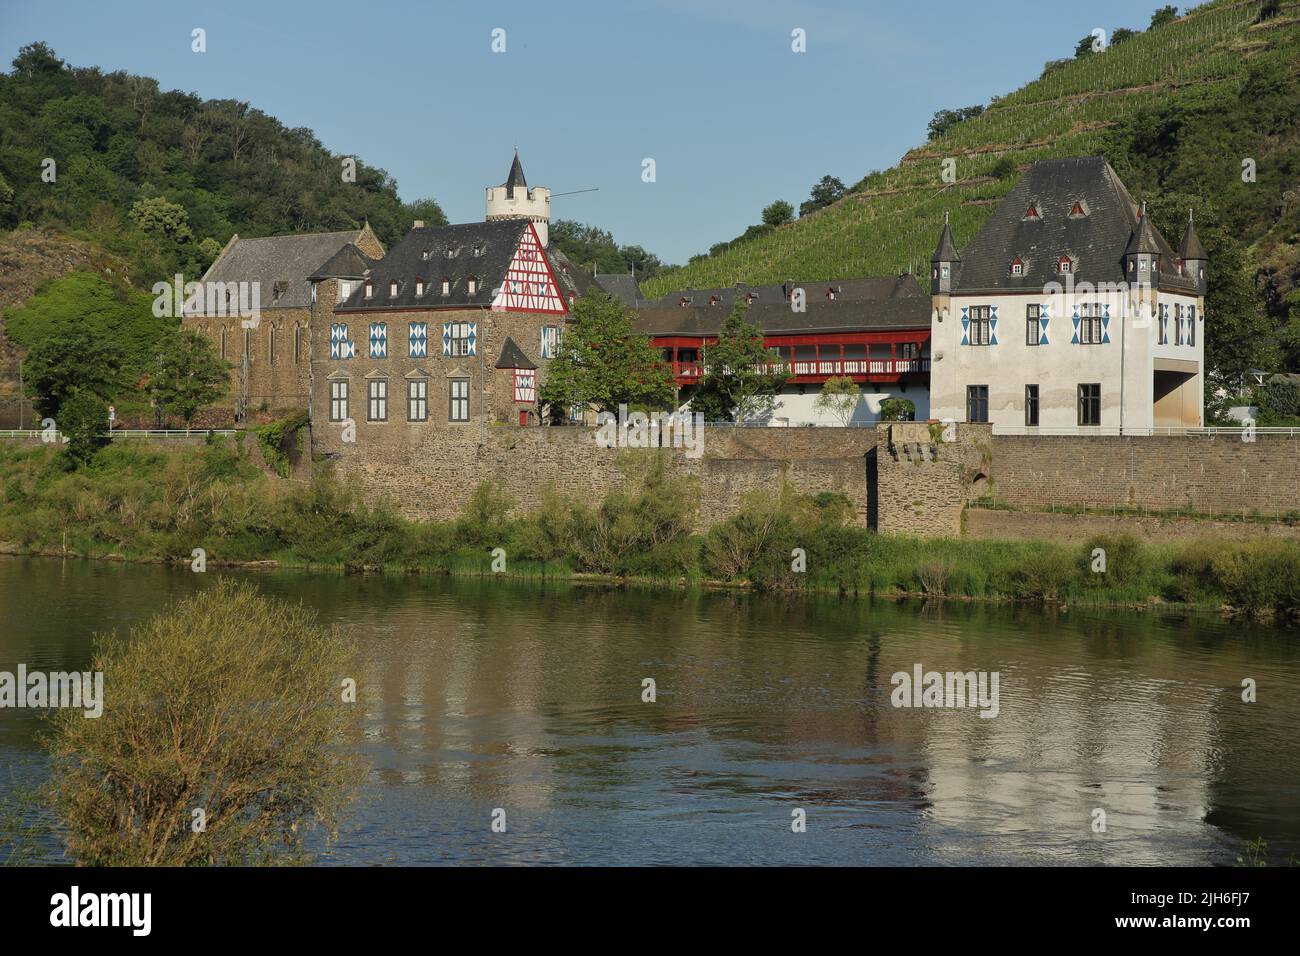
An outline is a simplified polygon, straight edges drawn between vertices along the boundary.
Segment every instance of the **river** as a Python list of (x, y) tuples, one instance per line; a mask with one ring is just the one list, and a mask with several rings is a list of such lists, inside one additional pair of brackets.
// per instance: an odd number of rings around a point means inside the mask
[[(1199, 615), (896, 602), (599, 588), (557, 583), (276, 572), (251, 575), (266, 592), (303, 601), (358, 636), (362, 648), (360, 748), (373, 769), (340, 837), (319, 859), (326, 864), (1232, 864), (1248, 842), (1262, 837), (1275, 863), (1300, 853), (1300, 644), (1296, 632)], [(125, 629), (219, 577), (157, 567), (0, 557), (0, 671), (84, 669), (96, 633)], [(998, 673), (998, 716), (983, 719), (978, 709), (893, 707), (891, 677), (921, 664), (925, 670)], [(45, 771), (36, 712), (0, 709), (0, 789), (41, 779)], [(1257, 683), (1257, 701), (1241, 700), (1246, 677)], [(656, 701), (641, 700), (646, 678), (655, 681)], [(496, 809), (505, 811), (505, 833), (491, 830)]]

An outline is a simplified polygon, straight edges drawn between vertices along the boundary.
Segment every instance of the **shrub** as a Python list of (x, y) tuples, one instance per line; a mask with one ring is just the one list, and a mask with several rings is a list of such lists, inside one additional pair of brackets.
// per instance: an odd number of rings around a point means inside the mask
[(67, 453), (74, 462), (83, 464), (89, 461), (99, 449), (108, 444), (107, 430), (108, 408), (107, 403), (90, 391), (80, 390), (75, 392), (61, 405), (57, 425), (61, 434), (68, 439)]
[(880, 420), (887, 422), (913, 421), (915, 417), (915, 405), (910, 399), (900, 398), (889, 398), (881, 401), (880, 406)]
[[(132, 630), (125, 640), (112, 637), (99, 642), (91, 670), (104, 673), (107, 702), (99, 719), (86, 719), (79, 709), (56, 710), (47, 742), (53, 761), (52, 799), (71, 854), (81, 865), (219, 865), (301, 860), (305, 834), (319, 825), (331, 837), (342, 811), (365, 775), (362, 765), (344, 749), (360, 711), (342, 700), (341, 681), (357, 672), (353, 645), (337, 631), (319, 626), (312, 611), (260, 595), (253, 586), (224, 580)], [(199, 833), (191, 826), (194, 809), (204, 810), (206, 827)]]
[[(1127, 584), (1139, 579), (1144, 569), (1144, 559), (1143, 546), (1134, 536), (1126, 534), (1101, 534), (1090, 537), (1085, 544), (1079, 565), (1087, 581), (1094, 586), (1106, 586), (1110, 584)], [(1093, 572), (1092, 567), (1094, 561), (1093, 554), (1099, 549), (1104, 553), (1104, 572)]]
[(1075, 566), (1068, 553), (1054, 548), (1037, 549), (1011, 576), (1010, 591), (1016, 598), (1046, 602), (1059, 600), (1071, 582), (1076, 572)]
[(792, 546), (793, 522), (791, 512), (791, 497), (787, 486), (780, 495), (759, 491), (749, 493), (742, 502), (741, 508), (727, 520), (713, 526), (705, 536), (701, 551), (701, 558), (705, 571), (714, 578), (725, 580), (748, 580), (759, 586), (770, 586), (783, 576)]

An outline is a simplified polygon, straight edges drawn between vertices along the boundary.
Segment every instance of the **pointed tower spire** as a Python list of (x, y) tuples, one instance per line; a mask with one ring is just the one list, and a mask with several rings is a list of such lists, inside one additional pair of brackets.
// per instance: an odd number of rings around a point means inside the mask
[(516, 145), (513, 161), (507, 179), (504, 184), (507, 190), (507, 198), (514, 198), (514, 189), (519, 186), (527, 190), (527, 185), (519, 157), (518, 147)]
[(1142, 205), (1138, 223), (1132, 232), (1125, 250), (1125, 255), (1142, 254), (1159, 255), (1161, 251), (1147, 213), (1145, 200)]
[(945, 211), (943, 229), (937, 246), (931, 260), (932, 268), (931, 295), (948, 294), (952, 291), (954, 278), (960, 263), (960, 257), (957, 252), (951, 231), (948, 212)]
[(1184, 261), (1195, 260), (1204, 260), (1208, 258), (1200, 241), (1195, 229), (1192, 212), (1189, 208), (1189, 216), (1187, 226), (1179, 248), (1179, 255)]

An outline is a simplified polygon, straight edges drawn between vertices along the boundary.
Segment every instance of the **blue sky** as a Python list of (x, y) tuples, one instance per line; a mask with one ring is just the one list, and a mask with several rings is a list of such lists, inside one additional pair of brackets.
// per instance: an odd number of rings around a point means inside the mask
[[(6, 64), (27, 41), (46, 40), (69, 63), (152, 75), (163, 85), (212, 98), (244, 99), (291, 127), (309, 126), (329, 149), (386, 169), (396, 178), (403, 200), (436, 197), (453, 222), (482, 219), (485, 186), (503, 182), (516, 144), (530, 182), (560, 192), (599, 186), (599, 191), (554, 199), (552, 215), (596, 224), (675, 263), (739, 233), (776, 197), (798, 204), (824, 173), (851, 184), (874, 168), (886, 168), (925, 138), (925, 125), (937, 109), (983, 103), (1036, 77), (1047, 60), (1071, 55), (1076, 41), (1094, 28), (1145, 27), (1155, 6), (1103, 0), (1077, 4), (935, 0), (905, 3), (780, 0), (640, 0), (636, 2), (540, 3), (318, 0), (309, 3), (64, 0), (40, 2), (0, 0), (0, 54)], [(207, 53), (192, 53), (189, 38), (195, 26), (207, 30)], [(807, 53), (791, 52), (791, 30), (806, 30)], [(657, 182), (641, 182), (642, 159), (656, 162)], [(506, 53), (491, 52), (492, 30), (505, 29)]]

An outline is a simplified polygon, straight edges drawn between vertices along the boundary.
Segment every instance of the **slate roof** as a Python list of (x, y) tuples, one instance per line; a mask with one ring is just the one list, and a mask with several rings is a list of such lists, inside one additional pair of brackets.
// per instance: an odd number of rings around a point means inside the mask
[(570, 294), (581, 296), (595, 285), (595, 280), (582, 268), (573, 264), (558, 246), (552, 243), (545, 248), (562, 295), (567, 303)]
[[(927, 296), (902, 296), (897, 298), (869, 301), (819, 300), (809, 296), (805, 312), (794, 312), (786, 302), (755, 303), (747, 310), (747, 318), (769, 335), (876, 330), (929, 330), (931, 319), (931, 299)], [(648, 306), (636, 310), (633, 329), (640, 334), (668, 336), (716, 336), (731, 308), (704, 306)]]
[(1199, 239), (1189, 209), (1189, 217), (1187, 226), (1179, 248), (1179, 256), (1185, 260), (1206, 260), (1208, 257)]
[(506, 180), (502, 185), (507, 188), (507, 196), (513, 199), (514, 193), (514, 189), (517, 187), (527, 190), (527, 185), (522, 168), (518, 153), (518, 149), (516, 148), (510, 171)]
[(945, 221), (939, 242), (931, 259), (932, 262), (954, 262), (959, 261), (960, 257), (956, 249), (949, 223), (947, 213), (945, 213)]
[(641, 291), (636, 279), (630, 274), (595, 275), (595, 282), (601, 289), (626, 306), (633, 306), (643, 302)]
[[(1063, 281), (1055, 269), (1060, 256), (1069, 255), (1075, 262), (1074, 283), (1125, 282), (1123, 254), (1139, 224), (1139, 207), (1109, 163), (1100, 157), (1035, 161), (963, 251), (953, 290), (960, 292), (1005, 292), (1042, 290), (1048, 283)], [(1195, 279), (1177, 276), (1174, 266), (1177, 255), (1162, 235), (1147, 222), (1138, 240), (1158, 251), (1163, 258), (1159, 285), (1173, 289), (1195, 289)], [(1021, 258), (1025, 272), (1017, 277), (1009, 274), (1012, 259)], [(1076, 201), (1081, 203), (1086, 215), (1071, 216)], [(1037, 208), (1038, 218), (1025, 217), (1031, 203)]]
[[(742, 299), (750, 292), (756, 295), (751, 307), (774, 303), (789, 309), (787, 292), (795, 288), (803, 288), (807, 304), (828, 301), (826, 293), (829, 288), (834, 290), (836, 303), (879, 301), (906, 298), (923, 298), (928, 305), (929, 295), (920, 285), (916, 277), (907, 273), (898, 276), (870, 277), (765, 285), (748, 285), (740, 283), (730, 287), (680, 290), (667, 293), (659, 299), (645, 301), (644, 306), (648, 308), (663, 307), (681, 308), (680, 298), (687, 297), (693, 305), (708, 306), (711, 298), (716, 297), (718, 301), (714, 308), (731, 307), (738, 293)], [(597, 279), (603, 283), (606, 277), (602, 276)]]
[[(298, 234), (259, 238), (235, 238), (204, 275), (204, 282), (260, 282), (261, 308), (311, 308), (310, 278), (325, 263), (331, 260), (345, 246), (359, 240), (361, 229), (324, 233)], [(277, 288), (283, 290), (275, 296)]]
[(372, 260), (355, 245), (349, 242), (313, 272), (309, 279), (313, 281), (330, 278), (358, 279), (364, 276), (376, 260)]
[(524, 353), (511, 337), (507, 337), (503, 346), (500, 356), (494, 366), (498, 369), (510, 368), (529, 369), (536, 369), (537, 365)]
[[(513, 219), (413, 229), (380, 260), (374, 262), (367, 278), (373, 285), (371, 298), (365, 299), (365, 283), (360, 283), (348, 298), (336, 306), (335, 312), (359, 312), (405, 308), (478, 308), (491, 306), (495, 291), (503, 284), (515, 251), (529, 225), (526, 220)], [(420, 297), (415, 294), (417, 277), (423, 279), (425, 289)], [(449, 295), (441, 295), (441, 284), (444, 277), (450, 282)], [(472, 295), (468, 290), (468, 280), (471, 275), (476, 279), (476, 290)], [(397, 279), (398, 296), (390, 296), (390, 282)]]

